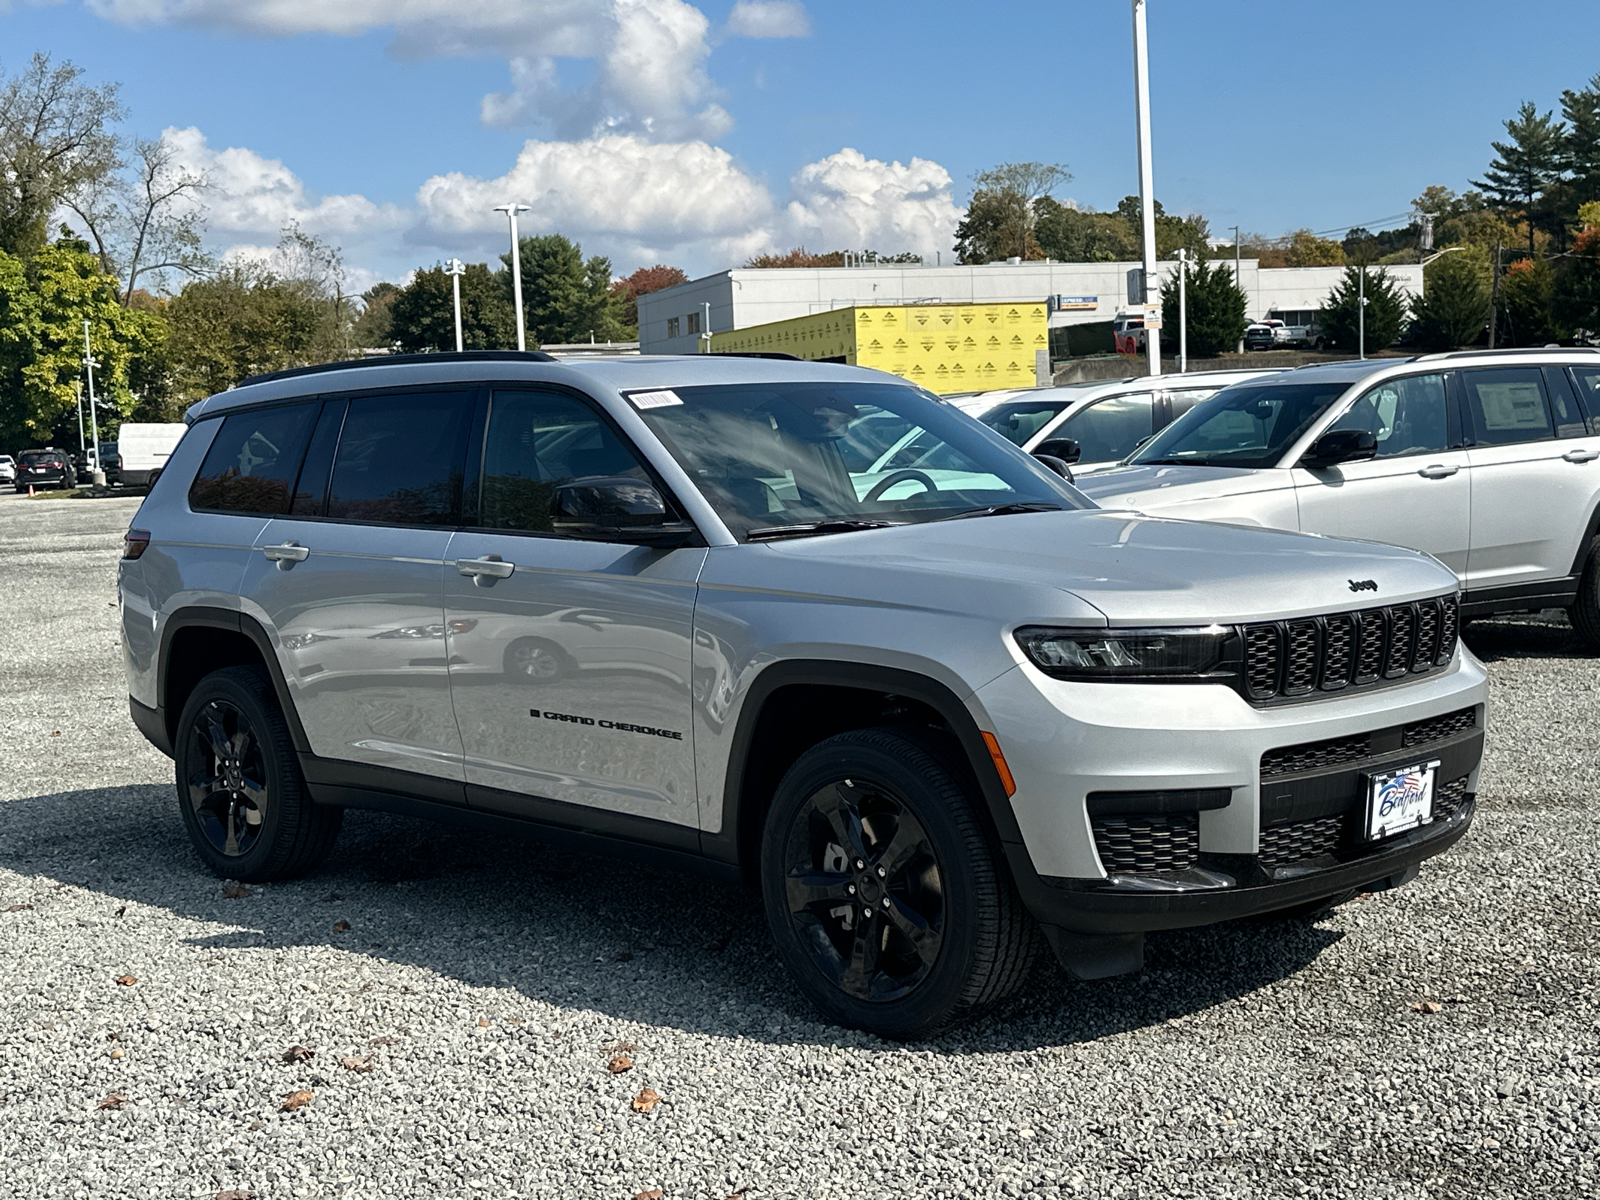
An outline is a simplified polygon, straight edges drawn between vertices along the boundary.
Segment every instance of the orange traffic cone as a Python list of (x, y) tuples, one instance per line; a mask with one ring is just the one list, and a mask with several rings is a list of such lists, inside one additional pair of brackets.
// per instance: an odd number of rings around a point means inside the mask
[(28, 490), (28, 494), (30, 498), (35, 498), (35, 491), (34, 486), (30, 483)]

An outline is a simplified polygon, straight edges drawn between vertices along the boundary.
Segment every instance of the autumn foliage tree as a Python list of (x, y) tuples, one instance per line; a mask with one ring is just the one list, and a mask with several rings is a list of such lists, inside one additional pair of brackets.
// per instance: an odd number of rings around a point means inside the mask
[(613, 282), (611, 290), (620, 305), (622, 323), (637, 331), (638, 321), (638, 297), (688, 282), (689, 278), (680, 268), (659, 264), (648, 267), (641, 267), (624, 278)]

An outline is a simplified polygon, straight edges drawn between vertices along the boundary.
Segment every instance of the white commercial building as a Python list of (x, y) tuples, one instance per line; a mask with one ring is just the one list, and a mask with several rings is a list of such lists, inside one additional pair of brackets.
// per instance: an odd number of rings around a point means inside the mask
[[(645, 354), (697, 353), (701, 333), (733, 330), (855, 305), (906, 305), (1050, 301), (1051, 327), (1109, 320), (1128, 308), (1129, 273), (1137, 263), (1062, 263), (1029, 261), (965, 266), (880, 265), (834, 268), (741, 268), (717, 273), (638, 298), (640, 349)], [(1238, 264), (1239, 282), (1247, 298), (1247, 316), (1254, 321), (1275, 313), (1307, 313), (1319, 309), (1344, 271), (1341, 267), (1261, 268), (1256, 260), (1246, 259)], [(1418, 264), (1386, 268), (1405, 294), (1421, 294), (1424, 273)], [(1156, 267), (1160, 282), (1176, 271), (1176, 262), (1162, 262)], [(1220, 260), (1227, 271), (1235, 270), (1233, 261)]]

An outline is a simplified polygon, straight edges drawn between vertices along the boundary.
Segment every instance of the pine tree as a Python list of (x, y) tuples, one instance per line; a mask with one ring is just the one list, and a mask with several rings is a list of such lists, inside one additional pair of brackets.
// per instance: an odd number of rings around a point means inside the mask
[[(1365, 269), (1364, 293), (1367, 301), (1365, 320), (1365, 347), (1368, 352), (1382, 350), (1397, 339), (1405, 323), (1408, 305), (1395, 279), (1382, 266)], [(1330, 347), (1354, 353), (1361, 344), (1360, 297), (1362, 290), (1361, 267), (1349, 266), (1323, 306), (1321, 322), (1326, 342)]]
[(1554, 119), (1553, 111), (1540, 115), (1532, 102), (1525, 102), (1519, 109), (1517, 118), (1503, 122), (1511, 141), (1490, 143), (1496, 154), (1482, 180), (1472, 182), (1487, 192), (1498, 208), (1521, 211), (1527, 223), (1530, 255), (1535, 254), (1534, 235), (1535, 225), (1541, 216), (1549, 218), (1544, 200), (1562, 178), (1565, 126)]
[[(1187, 347), (1190, 357), (1209, 358), (1233, 347), (1245, 331), (1247, 299), (1234, 281), (1231, 264), (1210, 264), (1200, 261), (1191, 263), (1186, 270)], [(1178, 344), (1179, 324), (1179, 291), (1176, 279), (1172, 279), (1162, 289), (1162, 340), (1175, 348)]]
[(1561, 108), (1567, 126), (1562, 148), (1562, 163), (1569, 177), (1566, 190), (1569, 196), (1568, 219), (1575, 219), (1578, 207), (1587, 202), (1600, 201), (1600, 74), (1596, 74), (1581, 91), (1564, 90), (1561, 97)]
[(1424, 295), (1412, 299), (1412, 315), (1419, 344), (1425, 349), (1435, 351), (1451, 349), (1473, 344), (1484, 330), (1490, 301), (1486, 261), (1475, 251), (1456, 250), (1426, 267)]

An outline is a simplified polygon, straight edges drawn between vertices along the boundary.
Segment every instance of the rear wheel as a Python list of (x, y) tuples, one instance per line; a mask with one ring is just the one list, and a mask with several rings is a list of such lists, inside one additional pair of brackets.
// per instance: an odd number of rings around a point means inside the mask
[(944, 747), (916, 731), (881, 728), (847, 732), (822, 742), (801, 756), (780, 783), (765, 822), (761, 850), (762, 895), (780, 956), (802, 990), (832, 1021), (895, 1038), (923, 1038), (979, 1013), (1012, 992), (1026, 976), (1036, 946), (1036, 931), (1001, 860), (978, 820), (975, 790)]
[(221, 877), (253, 882), (293, 877), (311, 870), (330, 849), (342, 821), (342, 809), (315, 806), (308, 795), (285, 720), (267, 675), (257, 667), (228, 667), (204, 677), (191, 694), (179, 719), (175, 748), (176, 782), (181, 815), (196, 850), (209, 867)]
[(1600, 537), (1591, 541), (1580, 580), (1577, 598), (1568, 610), (1569, 618), (1580, 639), (1589, 651), (1600, 652)]

